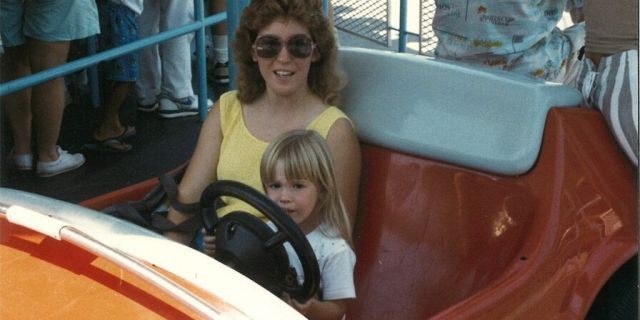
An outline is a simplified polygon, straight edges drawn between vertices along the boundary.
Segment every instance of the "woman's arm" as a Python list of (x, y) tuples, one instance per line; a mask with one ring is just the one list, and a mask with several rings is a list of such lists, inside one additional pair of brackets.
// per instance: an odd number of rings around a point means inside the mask
[(361, 153), (359, 141), (351, 124), (347, 119), (339, 119), (331, 128), (327, 137), (327, 142), (335, 163), (335, 172), (339, 190), (347, 210), (352, 228), (353, 228), (356, 219), (361, 169)]
[[(178, 189), (177, 200), (182, 203), (188, 204), (198, 202), (203, 191), (207, 186), (216, 180), (216, 170), (218, 163), (222, 134), (220, 124), (220, 119), (219, 100), (211, 110), (201, 129), (195, 151), (190, 161), (184, 176), (179, 185)], [(170, 221), (178, 224), (188, 219), (191, 215), (180, 212), (170, 207), (167, 217)], [(176, 241), (187, 244), (193, 238), (193, 234), (185, 234), (174, 232), (166, 232), (164, 235)]]

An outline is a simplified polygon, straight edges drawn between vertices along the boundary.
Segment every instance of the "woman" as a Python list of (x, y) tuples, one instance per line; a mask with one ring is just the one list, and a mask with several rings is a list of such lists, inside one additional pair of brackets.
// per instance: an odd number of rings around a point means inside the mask
[[(244, 9), (234, 44), (234, 58), (238, 66), (238, 91), (227, 92), (216, 103), (204, 124), (193, 156), (178, 190), (177, 201), (186, 204), (198, 202), (203, 189), (216, 180), (235, 180), (249, 185), (258, 190), (262, 190), (259, 170), (260, 160), (269, 143), (284, 132), (296, 129), (309, 129), (317, 131), (326, 139), (334, 159), (339, 188), (352, 224), (355, 218), (360, 170), (360, 148), (351, 122), (340, 110), (331, 106), (338, 103), (340, 90), (343, 83), (336, 66), (336, 40), (327, 20), (322, 13), (321, 2), (312, 0), (290, 0), (264, 1), (254, 0)], [(235, 199), (226, 199), (227, 204), (224, 213), (239, 209), (260, 215)], [(175, 223), (181, 223), (192, 215), (171, 208), (167, 217)], [(184, 243), (189, 242), (193, 235), (168, 232), (167, 236)]]

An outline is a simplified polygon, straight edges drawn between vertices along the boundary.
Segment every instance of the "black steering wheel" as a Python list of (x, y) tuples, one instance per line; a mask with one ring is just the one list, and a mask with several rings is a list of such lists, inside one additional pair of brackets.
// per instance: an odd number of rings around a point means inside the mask
[[(203, 191), (200, 201), (202, 213), (203, 224), (208, 233), (216, 235), (216, 252), (214, 258), (240, 272), (278, 296), (283, 292), (287, 292), (292, 298), (304, 303), (315, 295), (319, 287), (320, 273), (316, 257), (306, 237), (292, 219), (283, 212), (281, 208), (261, 193), (251, 187), (235, 181), (221, 180), (210, 185)], [(219, 219), (216, 210), (216, 201), (222, 196), (230, 196), (248, 203), (272, 221), (279, 231), (275, 231), (260, 219), (246, 212), (234, 211)], [(286, 240), (290, 243), (302, 265), (304, 280), (302, 286), (298, 285), (295, 272), (289, 265), (289, 260), (283, 245)]]

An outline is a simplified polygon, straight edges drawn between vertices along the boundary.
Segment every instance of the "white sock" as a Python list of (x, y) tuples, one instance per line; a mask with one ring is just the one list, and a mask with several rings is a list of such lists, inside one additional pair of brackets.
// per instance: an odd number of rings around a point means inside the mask
[(220, 35), (213, 35), (213, 40), (214, 56), (217, 62), (224, 63), (228, 62), (229, 58), (228, 51), (228, 38), (225, 34), (224, 36)]

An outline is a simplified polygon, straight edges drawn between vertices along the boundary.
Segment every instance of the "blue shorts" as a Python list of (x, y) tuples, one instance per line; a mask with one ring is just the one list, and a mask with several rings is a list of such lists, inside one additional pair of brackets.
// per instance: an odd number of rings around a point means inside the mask
[(85, 38), (99, 33), (98, 11), (94, 0), (3, 0), (0, 3), (0, 32), (4, 47), (12, 47), (21, 45), (26, 42), (26, 37), (44, 41), (67, 41)]
[[(100, 16), (100, 27), (102, 32), (98, 38), (98, 50), (103, 51), (132, 42), (138, 39), (138, 30), (137, 17), (136, 13), (125, 6), (111, 3), (110, 1), (98, 1), (98, 5)], [(100, 74), (107, 79), (115, 81), (122, 81), (133, 82), (137, 80), (139, 66), (138, 57), (138, 53), (134, 52), (105, 62), (100, 67)]]

